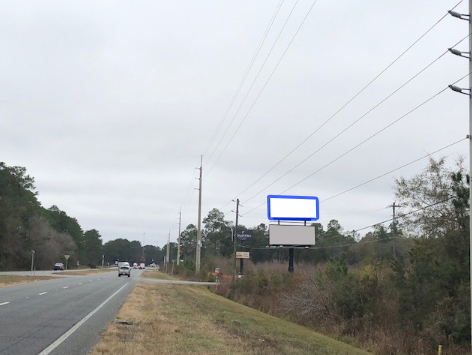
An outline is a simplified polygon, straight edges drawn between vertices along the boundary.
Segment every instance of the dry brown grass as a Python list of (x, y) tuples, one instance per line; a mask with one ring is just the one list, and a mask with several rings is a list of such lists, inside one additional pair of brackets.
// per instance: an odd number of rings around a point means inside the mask
[(254, 354), (273, 355), (277, 354), (352, 355), (364, 355), (368, 353), (316, 333), (306, 328), (293, 324), (241, 305), (211, 293), (206, 288), (176, 285), (138, 284), (132, 292), (118, 314), (118, 318), (132, 323), (132, 325), (125, 325), (114, 322), (101, 334), (101, 338), (91, 355), (115, 354), (138, 354), (142, 355), (157, 354), (213, 354), (217, 355), (234, 354)]
[(155, 270), (147, 270), (142, 273), (141, 277), (146, 278), (150, 278), (166, 280), (178, 280), (178, 278), (169, 275), (163, 272)]
[(58, 279), (56, 277), (46, 276), (28, 276), (6, 275), (0, 275), (0, 287), (12, 286), (15, 285), (28, 283), (49, 280), (54, 279)]

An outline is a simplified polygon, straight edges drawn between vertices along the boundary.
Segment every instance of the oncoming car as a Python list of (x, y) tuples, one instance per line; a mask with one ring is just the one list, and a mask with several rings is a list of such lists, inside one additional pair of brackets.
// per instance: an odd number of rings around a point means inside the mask
[(62, 263), (55, 263), (54, 268), (54, 270), (64, 270), (64, 264)]
[(130, 277), (130, 267), (125, 265), (126, 266), (120, 266), (118, 269), (118, 276), (121, 277), (121, 275), (128, 275), (126, 276)]

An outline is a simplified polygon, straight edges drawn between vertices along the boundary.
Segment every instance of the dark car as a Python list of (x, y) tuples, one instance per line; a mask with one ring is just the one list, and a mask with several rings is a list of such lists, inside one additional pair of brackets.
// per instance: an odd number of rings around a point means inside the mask
[(62, 263), (56, 263), (54, 266), (54, 270), (64, 270), (64, 264)]

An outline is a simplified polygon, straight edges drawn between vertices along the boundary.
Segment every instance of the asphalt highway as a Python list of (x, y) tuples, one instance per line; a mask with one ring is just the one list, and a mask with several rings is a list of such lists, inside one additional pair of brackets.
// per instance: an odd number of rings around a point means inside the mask
[(127, 296), (137, 282), (142, 271), (138, 270), (132, 270), (131, 277), (118, 277), (116, 272), (108, 272), (85, 276), (76, 276), (62, 277), (52, 280), (0, 288), (0, 355), (48, 355), (72, 354), (77, 355), (87, 354), (98, 341), (100, 331), (106, 327), (109, 322), (113, 320)]

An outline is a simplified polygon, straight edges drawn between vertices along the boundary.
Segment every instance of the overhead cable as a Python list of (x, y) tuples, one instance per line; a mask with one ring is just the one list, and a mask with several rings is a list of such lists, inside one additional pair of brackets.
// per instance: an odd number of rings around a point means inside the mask
[[(269, 187), (276, 183), (301, 165), (316, 154), (335, 140), (373, 111), (412, 81), (435, 63), (447, 53), (450, 52), (447, 50), (421, 70), (399, 87), (375, 105), (365, 113), (346, 127), (333, 137), (324, 144), (301, 161), (267, 186), (262, 190), (245, 201), (249, 201)], [(461, 40), (454, 45), (455, 46), (467, 38), (467, 36)]]
[[(278, 194), (282, 194), (303, 182), (345, 156), (358, 148), (387, 129), (394, 125), (418, 109), (434, 99), (444, 92), (449, 89), (449, 85), (434, 95), (429, 98), (392, 122), (382, 128), (350, 149), (329, 162), (322, 167), (291, 186)], [(268, 187), (266, 187), (248, 200), (244, 201), (248, 203), (248, 201), (264, 191)], [(469, 73), (464, 76), (453, 83), (455, 84), (460, 81), (469, 76)], [(264, 204), (264, 203), (256, 207), (246, 213), (247, 214), (251, 212)]]
[(439, 149), (433, 152), (427, 154), (423, 156), (401, 166), (389, 171), (369, 180), (362, 183), (344, 191), (334, 195), (319, 202), (326, 202), (337, 197), (369, 183), (381, 178), (385, 176), (401, 169), (417, 162), (439, 152), (451, 147), (463, 141), (469, 139), (466, 137)]
[(213, 168), (218, 162), (234, 138), (256, 103), (264, 90), (285, 56), (287, 52), (301, 28), (305, 22), (318, 0), (315, 0), (305, 16), (301, 23), (279, 60), (271, 73), (260, 91), (253, 102), (248, 111), (241, 121), (237, 127), (235, 131), (218, 157), (210, 169), (207, 176)]
[[(228, 115), (247, 78), (249, 73), (250, 72), (257, 57), (258, 56), (263, 45), (281, 8), (285, 0), (280, 0), (280, 1), (273, 14), (270, 21), (260, 42), (247, 68), (231, 101), (230, 105), (229, 105), (223, 118), (214, 133), (211, 139), (209, 144), (202, 155), (205, 156), (207, 152), (213, 143)], [(211, 159), (212, 154), (209, 159)]]
[(452, 196), (444, 200), (434, 203), (404, 214), (400, 214), (394, 218), (391, 218), (371, 225), (361, 228), (354, 230), (356, 232), (370, 228), (371, 228), (377, 225), (383, 224), (387, 222), (393, 221), (395, 219), (400, 219), (423, 210), (436, 206), (443, 203), (447, 202), (452, 199), (456, 196)]
[[(210, 156), (208, 161), (210, 161), (214, 154), (218, 149), (223, 139), (234, 121), (236, 117), (246, 100), (254, 85), (263, 69), (265, 65), (280, 37), (285, 28), (295, 9), (299, 1), (297, 0), (294, 4), (290, 12), (278, 34), (276, 38), (258, 71), (255, 77), (240, 104), (236, 112), (228, 125)], [(216, 163), (216, 161), (208, 171), (207, 175), (210, 173), (213, 167)]]
[[(340, 108), (317, 128), (311, 133), (294, 148), (280, 160), (267, 171), (242, 191), (237, 195), (239, 196), (245, 192), (253, 186), (269, 173), (292, 154), (299, 148), (323, 127), (336, 116), (346, 107), (353, 101), (364, 91), (382, 75), (394, 64), (402, 57), (415, 45), (424, 37), (446, 17), (447, 17), (448, 13), (446, 13), (435, 23), (425, 32), (397, 57), (369, 82)], [(463, 0), (460, 0), (451, 10), (455, 9)], [(222, 209), (227, 206), (231, 202), (228, 202), (220, 208)], [(468, 37), (467, 35), (466, 37), (453, 46), (454, 47)], [(444, 55), (447, 51), (437, 59), (437, 60)], [(434, 62), (429, 65), (430, 67)], [(410, 79), (411, 81), (414, 77)], [(408, 82), (404, 84), (405, 86)], [(428, 69), (424, 68), (423, 70)], [(419, 75), (420, 73), (416, 74)]]

